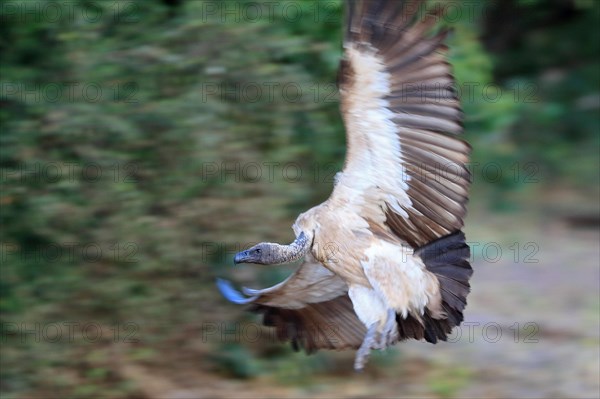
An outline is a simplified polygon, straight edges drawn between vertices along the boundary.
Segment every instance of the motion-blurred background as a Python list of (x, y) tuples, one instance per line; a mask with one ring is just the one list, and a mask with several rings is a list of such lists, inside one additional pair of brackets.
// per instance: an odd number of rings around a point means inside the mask
[(444, 1), (441, 22), (453, 27), (451, 55), (466, 116), (466, 137), (473, 146), (473, 189), (466, 231), (473, 253), (474, 274), (465, 323), (447, 344), (405, 343), (373, 358), (364, 374), (352, 372), (353, 352), (305, 355), (277, 342), (256, 318), (224, 300), (214, 286), (215, 277), (226, 277), (255, 288), (278, 282), (290, 272), (290, 267), (232, 267), (232, 254), (256, 241), (290, 241), (295, 216), (328, 197), (335, 172), (342, 168), (345, 147), (335, 82), (341, 50), (342, 1), (216, 1), (184, 0), (112, 1), (2, 1), (0, 37), (1, 276), (0, 289), (1, 394), (3, 398), (378, 397), (599, 397), (599, 262), (600, 2), (591, 0)]

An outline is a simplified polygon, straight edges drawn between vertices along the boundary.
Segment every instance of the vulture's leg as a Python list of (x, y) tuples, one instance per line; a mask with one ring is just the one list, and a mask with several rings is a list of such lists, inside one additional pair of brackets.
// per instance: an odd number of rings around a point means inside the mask
[(358, 350), (355, 358), (354, 369), (357, 371), (361, 371), (366, 363), (371, 350), (374, 346), (376, 339), (377, 329), (378, 323), (373, 323), (368, 329), (362, 344)]
[(396, 319), (396, 312), (392, 309), (388, 309), (388, 312), (386, 324), (384, 326), (380, 336), (379, 347), (380, 349), (384, 349), (396, 343), (398, 339), (398, 327)]

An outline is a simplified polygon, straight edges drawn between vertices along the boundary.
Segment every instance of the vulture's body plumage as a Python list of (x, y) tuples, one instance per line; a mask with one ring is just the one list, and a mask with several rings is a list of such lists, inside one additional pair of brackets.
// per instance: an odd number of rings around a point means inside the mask
[(381, 349), (407, 338), (423, 339), (433, 343), (444, 339), (462, 320), (472, 270), (468, 261), (469, 251), (462, 231), (471, 174), (466, 167), (470, 146), (457, 137), (462, 131), (460, 103), (453, 88), (454, 81), (446, 58), (445, 31), (435, 32), (438, 17), (433, 12), (424, 12), (419, 1), (375, 1), (348, 2), (343, 58), (339, 76), (342, 112), (347, 134), (347, 152), (344, 170), (337, 175), (333, 192), (328, 200), (300, 215), (293, 226), (297, 239), (290, 245), (262, 243), (236, 255), (235, 263), (280, 264), (303, 258), (304, 262), (294, 274), (280, 284), (261, 290), (244, 289), (242, 295), (224, 280), (217, 281), (221, 291), (230, 301), (251, 305), (251, 309), (264, 314), (264, 323), (277, 329), (278, 337), (310, 352), (320, 349), (358, 349), (354, 368), (362, 369), (371, 349)]

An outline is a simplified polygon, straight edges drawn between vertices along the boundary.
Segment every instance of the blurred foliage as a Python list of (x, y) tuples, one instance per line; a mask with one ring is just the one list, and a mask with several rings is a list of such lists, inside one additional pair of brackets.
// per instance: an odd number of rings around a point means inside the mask
[[(247, 10), (256, 2), (227, 2), (233, 11), (211, 13), (216, 1), (176, 1), (96, 2), (72, 1), (54, 18), (44, 1), (10, 1), (3, 4), (0, 20), (1, 102), (0, 168), (2, 172), (0, 206), (2, 261), (0, 295), (3, 346), (1, 392), (53, 392), (63, 397), (134, 396), (137, 389), (112, 372), (114, 359), (89, 357), (124, 338), (113, 334), (128, 322), (138, 325), (137, 341), (125, 355), (130, 361), (194, 363), (187, 356), (210, 359), (213, 370), (247, 378), (275, 370), (249, 358), (248, 350), (234, 343), (216, 350), (188, 344), (199, 340), (204, 322), (233, 318), (213, 286), (213, 280), (243, 243), (260, 240), (289, 241), (293, 216), (328, 197), (334, 174), (343, 165), (344, 137), (334, 84), (341, 47), (342, 2), (278, 1), (293, 14), (262, 12), (257, 18)], [(504, 173), (496, 179), (475, 172), (475, 190), (494, 190), (499, 207), (506, 207), (506, 194), (516, 190), (539, 191), (557, 182), (597, 194), (598, 185), (600, 67), (597, 28), (600, 24), (600, 3), (593, 1), (518, 1), (480, 2), (481, 11), (448, 21), (454, 28), (451, 56), (465, 108), (467, 137), (474, 148), (474, 164), (497, 163)], [(70, 321), (101, 323), (103, 335), (93, 346), (84, 339), (77, 328), (78, 345), (34, 342), (8, 327), (18, 323), (58, 323)], [(289, 350), (277, 354), (267, 350), (262, 356), (275, 360), (283, 380), (298, 380), (298, 357), (286, 366)], [(327, 367), (313, 357), (306, 359), (307, 371)], [(50, 378), (45, 368), (63, 370), (63, 379)], [(282, 276), (264, 272), (258, 279), (275, 282)], [(527, 185), (526, 173), (531, 173), (541, 184)], [(438, 385), (440, 396), (455, 388)], [(243, 278), (253, 279), (253, 272), (238, 270)], [(474, 87), (472, 98), (464, 94), (467, 87)], [(276, 165), (270, 177), (267, 164)]]

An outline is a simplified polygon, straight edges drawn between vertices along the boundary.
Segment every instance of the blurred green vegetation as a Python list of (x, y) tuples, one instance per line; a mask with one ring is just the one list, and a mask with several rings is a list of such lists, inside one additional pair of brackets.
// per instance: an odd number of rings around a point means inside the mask
[[(3, 3), (0, 22), (1, 102), (0, 168), (2, 172), (0, 206), (2, 258), (0, 297), (3, 348), (0, 386), (4, 395), (36, 392), (65, 397), (137, 397), (139, 389), (116, 371), (113, 345), (124, 342), (126, 323), (134, 323), (137, 342), (128, 345), (123, 356), (130, 362), (189, 365), (244, 378), (277, 372), (283, 381), (303, 381), (303, 371), (336, 366), (314, 357), (290, 357), (290, 351), (271, 344), (251, 355), (247, 344), (191, 348), (187, 343), (200, 336), (205, 321), (246, 320), (221, 299), (213, 285), (239, 247), (256, 240), (289, 241), (294, 215), (328, 197), (335, 171), (343, 167), (344, 137), (334, 84), (341, 47), (341, 1), (305, 2), (282, 0), (276, 12), (255, 17), (248, 2), (229, 2), (231, 13), (209, 12), (216, 2), (180, 1), (93, 2), (73, 1), (54, 18), (44, 1), (11, 1)], [(492, 207), (511, 210), (520, 205), (513, 201), (515, 191), (531, 198), (558, 184), (591, 198), (597, 196), (600, 92), (599, 1), (524, 1), (480, 2), (479, 11), (446, 21), (454, 28), (450, 48), (466, 115), (466, 134), (473, 147), (474, 191), (493, 193)], [(35, 342), (13, 327), (22, 323), (59, 323), (77, 321), (75, 342)], [(273, 283), (286, 274), (281, 271), (255, 274), (239, 269), (241, 278)], [(103, 327), (101, 337), (92, 346), (77, 329), (89, 322)], [(437, 381), (435, 391), (446, 397), (456, 386)], [(53, 378), (47, 370), (59, 370), (62, 378)], [(484, 166), (499, 165), (501, 175)], [(248, 164), (258, 164), (260, 176)], [(271, 177), (266, 162), (275, 165)]]

